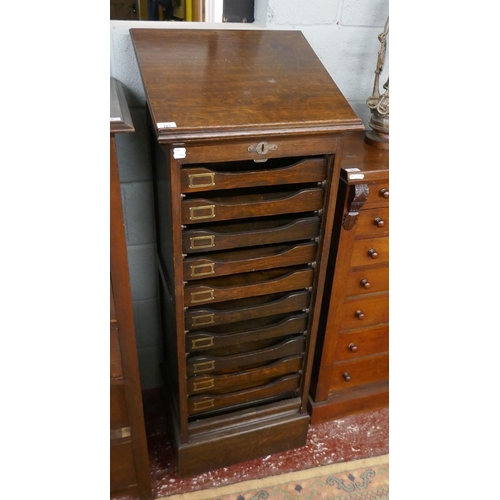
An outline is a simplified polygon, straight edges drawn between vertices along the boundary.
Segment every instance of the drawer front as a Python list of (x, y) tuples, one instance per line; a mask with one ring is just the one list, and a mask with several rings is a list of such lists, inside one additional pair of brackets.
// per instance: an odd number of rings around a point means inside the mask
[(126, 488), (137, 484), (137, 480), (135, 466), (133, 450), (131, 441), (127, 440), (127, 441), (110, 445), (110, 486), (111, 492)]
[(326, 180), (326, 169), (327, 165), (326, 158), (310, 158), (299, 160), (293, 158), (287, 159), (271, 159), (264, 163), (256, 163), (252, 160), (248, 161), (231, 162), (183, 167), (181, 171), (181, 189), (183, 193), (268, 186), (299, 183), (320, 182)]
[(303, 355), (299, 355), (282, 359), (265, 366), (251, 369), (241, 372), (222, 375), (203, 375), (189, 378), (187, 382), (187, 390), (189, 395), (208, 393), (215, 394), (235, 391), (257, 386), (262, 385), (287, 374), (296, 373), (302, 369)]
[(298, 191), (289, 191), (285, 192), (222, 197), (209, 199), (189, 199), (181, 202), (181, 212), (182, 224), (188, 225), (193, 223), (241, 219), (292, 213), (316, 211), (322, 208), (323, 202), (323, 188), (311, 188)]
[(345, 390), (349, 390), (355, 387), (362, 385), (381, 381), (389, 379), (389, 353), (360, 358), (350, 361), (340, 362), (333, 365), (329, 388), (330, 392)]
[(269, 318), (253, 322), (255, 326), (252, 328), (252, 322), (244, 322), (244, 328), (235, 329), (219, 332), (200, 332), (188, 333), (186, 336), (186, 353), (199, 352), (207, 350), (240, 345), (252, 341), (257, 341), (282, 337), (297, 334), (305, 333), (307, 328), (308, 314), (297, 314), (283, 320), (275, 321)]
[(353, 247), (351, 261), (351, 267), (356, 267), (368, 265), (388, 263), (389, 261), (389, 237), (382, 237), (380, 238), (359, 239), (354, 242)]
[(284, 245), (230, 252), (218, 253), (213, 253), (208, 256), (188, 258), (184, 260), (184, 277), (185, 281), (204, 279), (208, 277), (213, 277), (268, 269), (310, 263), (314, 261), (316, 256), (316, 244), (311, 242), (297, 245)]
[(188, 376), (193, 376), (201, 374), (210, 373), (238, 371), (246, 367), (251, 367), (265, 364), (270, 361), (294, 355), (303, 354), (305, 347), (305, 336), (300, 336), (295, 338), (287, 340), (269, 348), (261, 349), (248, 353), (238, 354), (220, 357), (212, 356), (197, 356), (188, 358), (187, 363), (187, 372)]
[[(239, 160), (243, 159), (247, 160), (280, 159), (288, 157), (310, 157), (322, 154), (326, 155), (335, 153), (337, 146), (337, 139), (328, 134), (324, 135), (313, 135), (295, 137), (283, 135), (263, 138), (251, 138), (226, 142), (223, 147), (216, 141), (210, 141), (213, 143), (206, 145), (193, 145), (186, 148), (186, 158), (181, 160), (184, 165), (208, 162), (225, 162), (229, 159)], [(268, 145), (267, 152), (261, 155), (264, 142)]]
[(352, 270), (347, 275), (345, 285), (345, 292), (346, 296), (364, 295), (374, 293), (386, 291), (389, 289), (389, 268), (387, 264), (382, 266), (377, 266), (367, 267), (361, 270)]
[(380, 326), (345, 332), (341, 332), (338, 337), (334, 360), (339, 361), (354, 359), (361, 357), (385, 352), (389, 350), (389, 325), (385, 324)]
[(123, 377), (123, 369), (121, 359), (120, 347), (119, 338), (119, 332), (118, 328), (111, 328), (110, 331), (110, 378), (118, 378)]
[(191, 330), (244, 321), (286, 313), (298, 311), (304, 311), (309, 308), (310, 300), (310, 291), (301, 291), (288, 294), (285, 296), (275, 300), (260, 300), (257, 298), (247, 301), (241, 306), (231, 304), (227, 307), (218, 309), (214, 307), (210, 308), (196, 308), (188, 310), (185, 314), (185, 324), (187, 329)]
[(340, 330), (358, 328), (389, 322), (389, 293), (382, 293), (359, 298), (350, 298), (345, 301), (343, 310), (344, 314)]
[(372, 208), (376, 206), (387, 206), (389, 203), (389, 181), (387, 180), (369, 184), (369, 192), (365, 203), (363, 208)]
[(312, 286), (314, 270), (309, 267), (307, 268), (288, 272), (279, 270), (279, 273), (274, 270), (238, 275), (210, 280), (185, 286), (184, 303), (185, 307), (201, 304), (223, 302), (273, 293), (285, 292), (293, 290), (308, 288)]
[(387, 236), (389, 233), (389, 207), (381, 207), (367, 210), (361, 210), (357, 222), (357, 231), (356, 236), (371, 237)]
[(125, 387), (123, 383), (110, 384), (110, 426), (111, 430), (115, 430), (130, 427), (125, 391)]
[(211, 225), (201, 229), (184, 230), (182, 237), (183, 253), (188, 254), (199, 252), (207, 252), (253, 246), (273, 244), (311, 239), (315, 238), (319, 235), (320, 217), (307, 217), (305, 218), (278, 218), (269, 221), (243, 222), (236, 224), (229, 224)]
[(300, 387), (300, 375), (299, 373), (283, 377), (276, 381), (265, 385), (245, 390), (219, 395), (196, 396), (188, 398), (188, 411), (190, 415), (201, 413), (248, 403), (255, 403), (256, 401), (274, 398), (294, 397)]

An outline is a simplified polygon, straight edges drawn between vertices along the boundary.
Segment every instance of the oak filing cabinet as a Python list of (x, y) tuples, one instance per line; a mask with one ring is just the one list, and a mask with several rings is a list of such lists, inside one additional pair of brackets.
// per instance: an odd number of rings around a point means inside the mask
[(153, 140), (159, 282), (165, 346), (164, 376), (179, 475), (188, 476), (304, 445), (310, 418), (307, 409), (310, 375), (335, 204), (344, 136), (364, 127), (299, 31), (155, 29), (130, 29), (146, 96)]
[(387, 406), (389, 389), (389, 152), (364, 143), (364, 133), (359, 133), (346, 138), (339, 186), (327, 281), (319, 330), (311, 388), (310, 409), (312, 423), (317, 423), (365, 410)]
[(126, 245), (115, 137), (116, 133), (133, 133), (134, 128), (121, 83), (112, 77), (110, 84), (110, 264), (111, 280), (110, 309), (110, 485), (111, 495), (129, 494), (145, 499), (152, 498), (150, 480), (149, 461), (143, 412), (131, 294)]

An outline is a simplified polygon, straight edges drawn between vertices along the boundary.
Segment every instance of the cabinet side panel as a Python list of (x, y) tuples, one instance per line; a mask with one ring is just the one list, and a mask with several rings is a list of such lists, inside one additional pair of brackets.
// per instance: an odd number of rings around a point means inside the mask
[(154, 193), (157, 241), (157, 261), (159, 276), (159, 290), (161, 309), (161, 318), (163, 342), (163, 361), (162, 370), (166, 387), (166, 393), (169, 397), (168, 404), (178, 407), (179, 395), (177, 348), (175, 316), (175, 297), (174, 276), (172, 248), (172, 215), (170, 195), (171, 184), (169, 158), (164, 148), (158, 144), (152, 132), (151, 144), (153, 153)]

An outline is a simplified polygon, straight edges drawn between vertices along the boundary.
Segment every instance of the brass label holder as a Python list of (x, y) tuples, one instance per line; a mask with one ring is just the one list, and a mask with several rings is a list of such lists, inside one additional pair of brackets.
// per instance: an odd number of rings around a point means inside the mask
[(215, 235), (207, 235), (205, 236), (196, 236), (190, 238), (190, 250), (204, 249), (211, 248), (215, 246)]
[(214, 264), (215, 263), (203, 263), (205, 264), (191, 265), (191, 277), (195, 277), (206, 276), (211, 275), (215, 273)]
[(193, 221), (196, 220), (201, 220), (213, 218), (215, 217), (215, 205), (211, 204), (212, 205), (206, 205), (194, 207), (190, 207), (189, 210), (190, 214), (189, 219)]
[(193, 317), (192, 320), (192, 325), (193, 327), (210, 325), (215, 323), (215, 315), (212, 313), (208, 314), (206, 314)]
[(191, 349), (198, 349), (212, 347), (214, 344), (214, 337), (205, 337), (207, 338), (203, 338), (193, 339), (191, 342)]
[(213, 360), (212, 360), (204, 362), (196, 363), (193, 365), (193, 370), (195, 374), (202, 373), (214, 370), (215, 368), (215, 361)]
[(208, 409), (214, 407), (214, 402), (215, 401), (212, 399), (207, 400), (198, 402), (194, 402), (194, 410), (196, 411)]
[(214, 174), (215, 173), (211, 172), (209, 173), (189, 174), (189, 188), (204, 188), (211, 187), (215, 186)]
[(191, 301), (189, 301), (193, 304), (202, 303), (211, 301), (215, 299), (214, 294), (214, 290), (212, 289), (208, 289), (210, 290), (203, 290), (191, 293)]
[(193, 383), (193, 391), (198, 391), (210, 389), (215, 387), (214, 380), (213, 378), (205, 380), (199, 381), (197, 381)]

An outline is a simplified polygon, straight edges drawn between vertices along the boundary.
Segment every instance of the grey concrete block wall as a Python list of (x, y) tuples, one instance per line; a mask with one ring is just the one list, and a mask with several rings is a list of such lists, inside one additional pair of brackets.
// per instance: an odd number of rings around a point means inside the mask
[(133, 27), (162, 29), (181, 28), (211, 29), (296, 29), (302, 32), (354, 110), (368, 127), (370, 114), (365, 101), (372, 91), (374, 72), (380, 44), (377, 37), (382, 31), (389, 12), (389, 0), (259, 0), (255, 0), (255, 24), (223, 24), (129, 21), (110, 21), (110, 74), (122, 82), (131, 111), (136, 132), (117, 137), (117, 148), (125, 223), (135, 325), (142, 387), (146, 389), (162, 386), (159, 366), (162, 356), (162, 343), (160, 325), (157, 275), (155, 265), (154, 211), (151, 160), (146, 118), (145, 95), (128, 30)]

